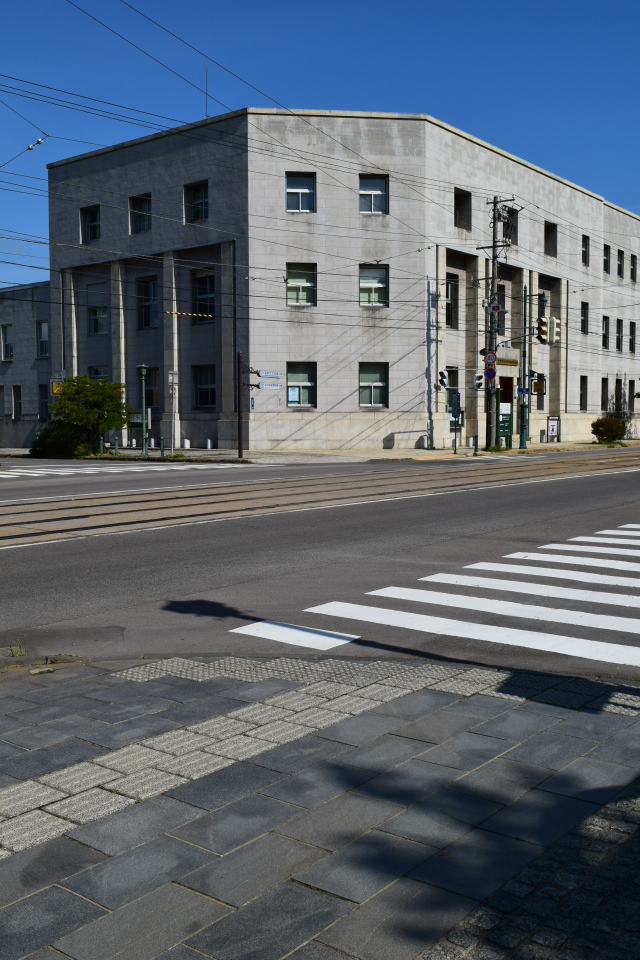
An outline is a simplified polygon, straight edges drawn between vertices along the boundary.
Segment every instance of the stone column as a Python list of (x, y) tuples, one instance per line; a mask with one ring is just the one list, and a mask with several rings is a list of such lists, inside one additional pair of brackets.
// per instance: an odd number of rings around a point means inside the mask
[[(127, 389), (126, 342), (126, 328), (125, 311), (126, 307), (125, 286), (125, 263), (121, 261), (112, 261), (110, 268), (110, 326), (112, 361), (112, 382), (124, 384), (123, 397), (126, 403), (131, 389)], [(121, 437), (123, 448), (127, 443), (127, 427), (121, 429)]]
[(172, 251), (163, 254), (162, 280), (160, 301), (161, 321), (163, 332), (163, 368), (161, 373), (163, 386), (163, 410), (161, 428), (166, 444), (171, 438), (172, 399), (168, 382), (168, 371), (179, 371), (179, 385), (175, 386), (174, 415), (175, 447), (179, 448), (181, 441), (180, 398), (184, 386), (188, 396), (188, 386), (182, 384), (182, 373), (179, 364), (179, 341), (178, 332), (180, 319), (177, 314), (178, 308), (177, 298), (175, 256)]
[(78, 342), (77, 319), (77, 307), (73, 274), (71, 270), (66, 269), (62, 271), (62, 303), (63, 323), (65, 342), (65, 376), (74, 377), (78, 375)]

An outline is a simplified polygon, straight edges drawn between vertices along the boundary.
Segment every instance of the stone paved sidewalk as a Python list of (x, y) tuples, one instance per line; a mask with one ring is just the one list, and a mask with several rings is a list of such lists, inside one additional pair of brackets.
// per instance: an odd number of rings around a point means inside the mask
[(4, 960), (70, 958), (77, 960), (196, 960), (418, 960), (629, 960), (640, 956), (640, 883), (636, 884), (640, 801), (640, 687), (613, 683), (476, 668), (422, 659), (371, 661), (330, 658), (247, 660), (228, 657), (66, 666), (53, 674), (0, 681), (0, 957)]

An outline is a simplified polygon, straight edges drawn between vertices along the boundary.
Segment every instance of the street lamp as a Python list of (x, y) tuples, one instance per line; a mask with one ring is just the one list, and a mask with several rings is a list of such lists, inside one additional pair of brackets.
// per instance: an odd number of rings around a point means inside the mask
[(142, 458), (148, 457), (148, 435), (147, 420), (146, 397), (146, 377), (148, 366), (141, 364), (136, 367), (140, 373), (141, 380), (142, 402)]
[[(528, 373), (527, 350), (531, 333), (531, 317), (527, 318), (527, 313), (531, 311), (531, 303), (534, 295), (528, 296), (527, 286), (524, 284), (523, 299), (523, 339), (521, 377), (521, 390), (522, 388), (520, 411), (520, 430), (519, 449), (527, 449), (528, 425), (528, 420), (530, 397), (525, 391), (529, 380)], [(538, 296), (539, 306), (544, 316), (548, 300), (544, 292), (540, 292)]]

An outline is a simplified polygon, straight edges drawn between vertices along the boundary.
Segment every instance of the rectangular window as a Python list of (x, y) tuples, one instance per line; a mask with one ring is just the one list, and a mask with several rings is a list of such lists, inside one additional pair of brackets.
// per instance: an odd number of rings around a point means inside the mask
[(20, 420), (22, 416), (21, 386), (15, 384), (12, 388), (12, 418), (15, 420)]
[(147, 409), (158, 410), (160, 406), (160, 385), (159, 368), (148, 367), (146, 372), (145, 379), (145, 405)]
[(88, 370), (88, 374), (91, 380), (109, 380), (109, 368), (105, 364), (100, 366), (89, 366)]
[(193, 368), (195, 392), (195, 405), (197, 409), (214, 408), (216, 404), (215, 366), (211, 365), (205, 366), (196, 366)]
[(359, 363), (359, 402), (360, 406), (388, 407), (388, 389), (389, 367), (388, 363)]
[(131, 234), (135, 234), (150, 231), (152, 226), (151, 207), (151, 193), (135, 196), (129, 198), (130, 222), (130, 230)]
[(192, 310), (194, 323), (205, 323), (213, 321), (215, 317), (215, 276), (213, 271), (192, 271)]
[(38, 415), (40, 420), (47, 420), (49, 416), (49, 388), (48, 384), (39, 384), (38, 389), (39, 411)]
[(601, 385), (601, 411), (607, 411), (609, 402), (609, 385), (608, 378), (602, 378)]
[(88, 332), (88, 336), (101, 335), (106, 335), (108, 332), (108, 295), (106, 282), (98, 283), (88, 284), (86, 289), (87, 303), (87, 310)]
[(208, 220), (208, 182), (205, 181), (184, 186), (184, 210), (185, 222), (190, 223), (196, 223)]
[(614, 405), (615, 413), (618, 418), (623, 414), (623, 382), (621, 378), (616, 378), (614, 392)]
[(557, 224), (551, 222), (545, 221), (544, 228), (544, 252), (546, 256), (557, 257), (557, 243), (558, 231)]
[(458, 274), (446, 273), (446, 298), (445, 311), (446, 327), (457, 330), (459, 327), (459, 279)]
[(634, 283), (637, 281), (637, 256), (631, 253), (630, 258), (630, 281)]
[[(542, 411), (545, 409), (545, 396), (543, 392), (541, 392), (536, 395), (537, 403), (537, 410)], [(537, 376), (537, 381), (544, 384), (545, 380), (545, 375), (540, 372)]]
[(156, 277), (136, 279), (137, 315), (138, 328), (150, 328), (157, 327), (159, 322), (159, 314), (158, 281)]
[(4, 419), (5, 415), (4, 396), (5, 398), (4, 390), (4, 386), (0, 386), (0, 419)]
[(389, 306), (389, 278), (387, 266), (373, 265), (361, 265), (359, 269), (359, 298), (361, 306)]
[(618, 278), (624, 278), (624, 253), (622, 250), (618, 250), (617, 255), (617, 274)]
[(628, 410), (631, 414), (635, 412), (635, 380), (628, 380)]
[(587, 411), (588, 407), (588, 376), (580, 376), (580, 386), (579, 407), (580, 411)]
[(3, 325), (1, 329), (2, 345), (2, 361), (11, 361), (14, 359), (13, 336), (13, 330), (12, 325)]
[(472, 196), (470, 192), (458, 188), (454, 188), (454, 226), (463, 229), (468, 230), (472, 230)]
[(317, 367), (316, 363), (287, 363), (287, 405), (294, 407), (315, 407), (317, 403), (316, 399)]
[(36, 321), (36, 338), (37, 358), (47, 358), (49, 355), (49, 325), (48, 321)]
[(317, 302), (317, 264), (303, 264), (287, 263), (287, 269), (286, 286), (287, 304), (293, 306), (315, 306)]
[(616, 351), (623, 351), (623, 320), (617, 318), (616, 323)]
[(603, 269), (604, 273), (609, 274), (611, 267), (611, 250), (609, 245), (604, 245), (603, 252)]
[(582, 334), (589, 334), (589, 302), (581, 302), (580, 323), (580, 329)]
[(610, 325), (609, 317), (603, 315), (602, 322), (602, 345), (603, 349), (609, 349)]
[(586, 235), (582, 235), (582, 264), (585, 266), (589, 266), (590, 262), (590, 238)]
[(506, 217), (502, 220), (503, 230), (503, 239), (508, 240), (512, 246), (518, 246), (518, 210), (514, 208), (506, 208)]
[(497, 296), (500, 309), (497, 315), (497, 332), (499, 336), (506, 336), (506, 287), (503, 285), (497, 285)]
[(286, 208), (288, 212), (305, 213), (315, 212), (316, 206), (315, 174), (286, 174)]
[(446, 404), (449, 409), (452, 404), (452, 398), (451, 400), (452, 393), (457, 392), (459, 387), (459, 371), (457, 367), (446, 367), (448, 386), (446, 392)]
[(81, 243), (86, 244), (96, 241), (100, 239), (100, 205), (92, 205), (81, 209)]
[(359, 209), (361, 213), (367, 213), (384, 214), (388, 213), (388, 178), (372, 175), (360, 175), (359, 190)]
[(629, 352), (635, 354), (636, 350), (636, 322), (629, 322)]

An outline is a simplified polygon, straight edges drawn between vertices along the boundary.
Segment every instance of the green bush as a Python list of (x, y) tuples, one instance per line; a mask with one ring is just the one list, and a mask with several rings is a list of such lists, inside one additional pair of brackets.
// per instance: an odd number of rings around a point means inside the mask
[(625, 435), (627, 426), (625, 420), (612, 417), (602, 417), (592, 422), (591, 426), (591, 430), (598, 443), (612, 443), (622, 441)]
[(34, 457), (51, 458), (70, 458), (74, 456), (84, 442), (84, 433), (82, 429), (74, 425), (58, 420), (53, 420), (38, 431), (30, 448), (30, 455)]

